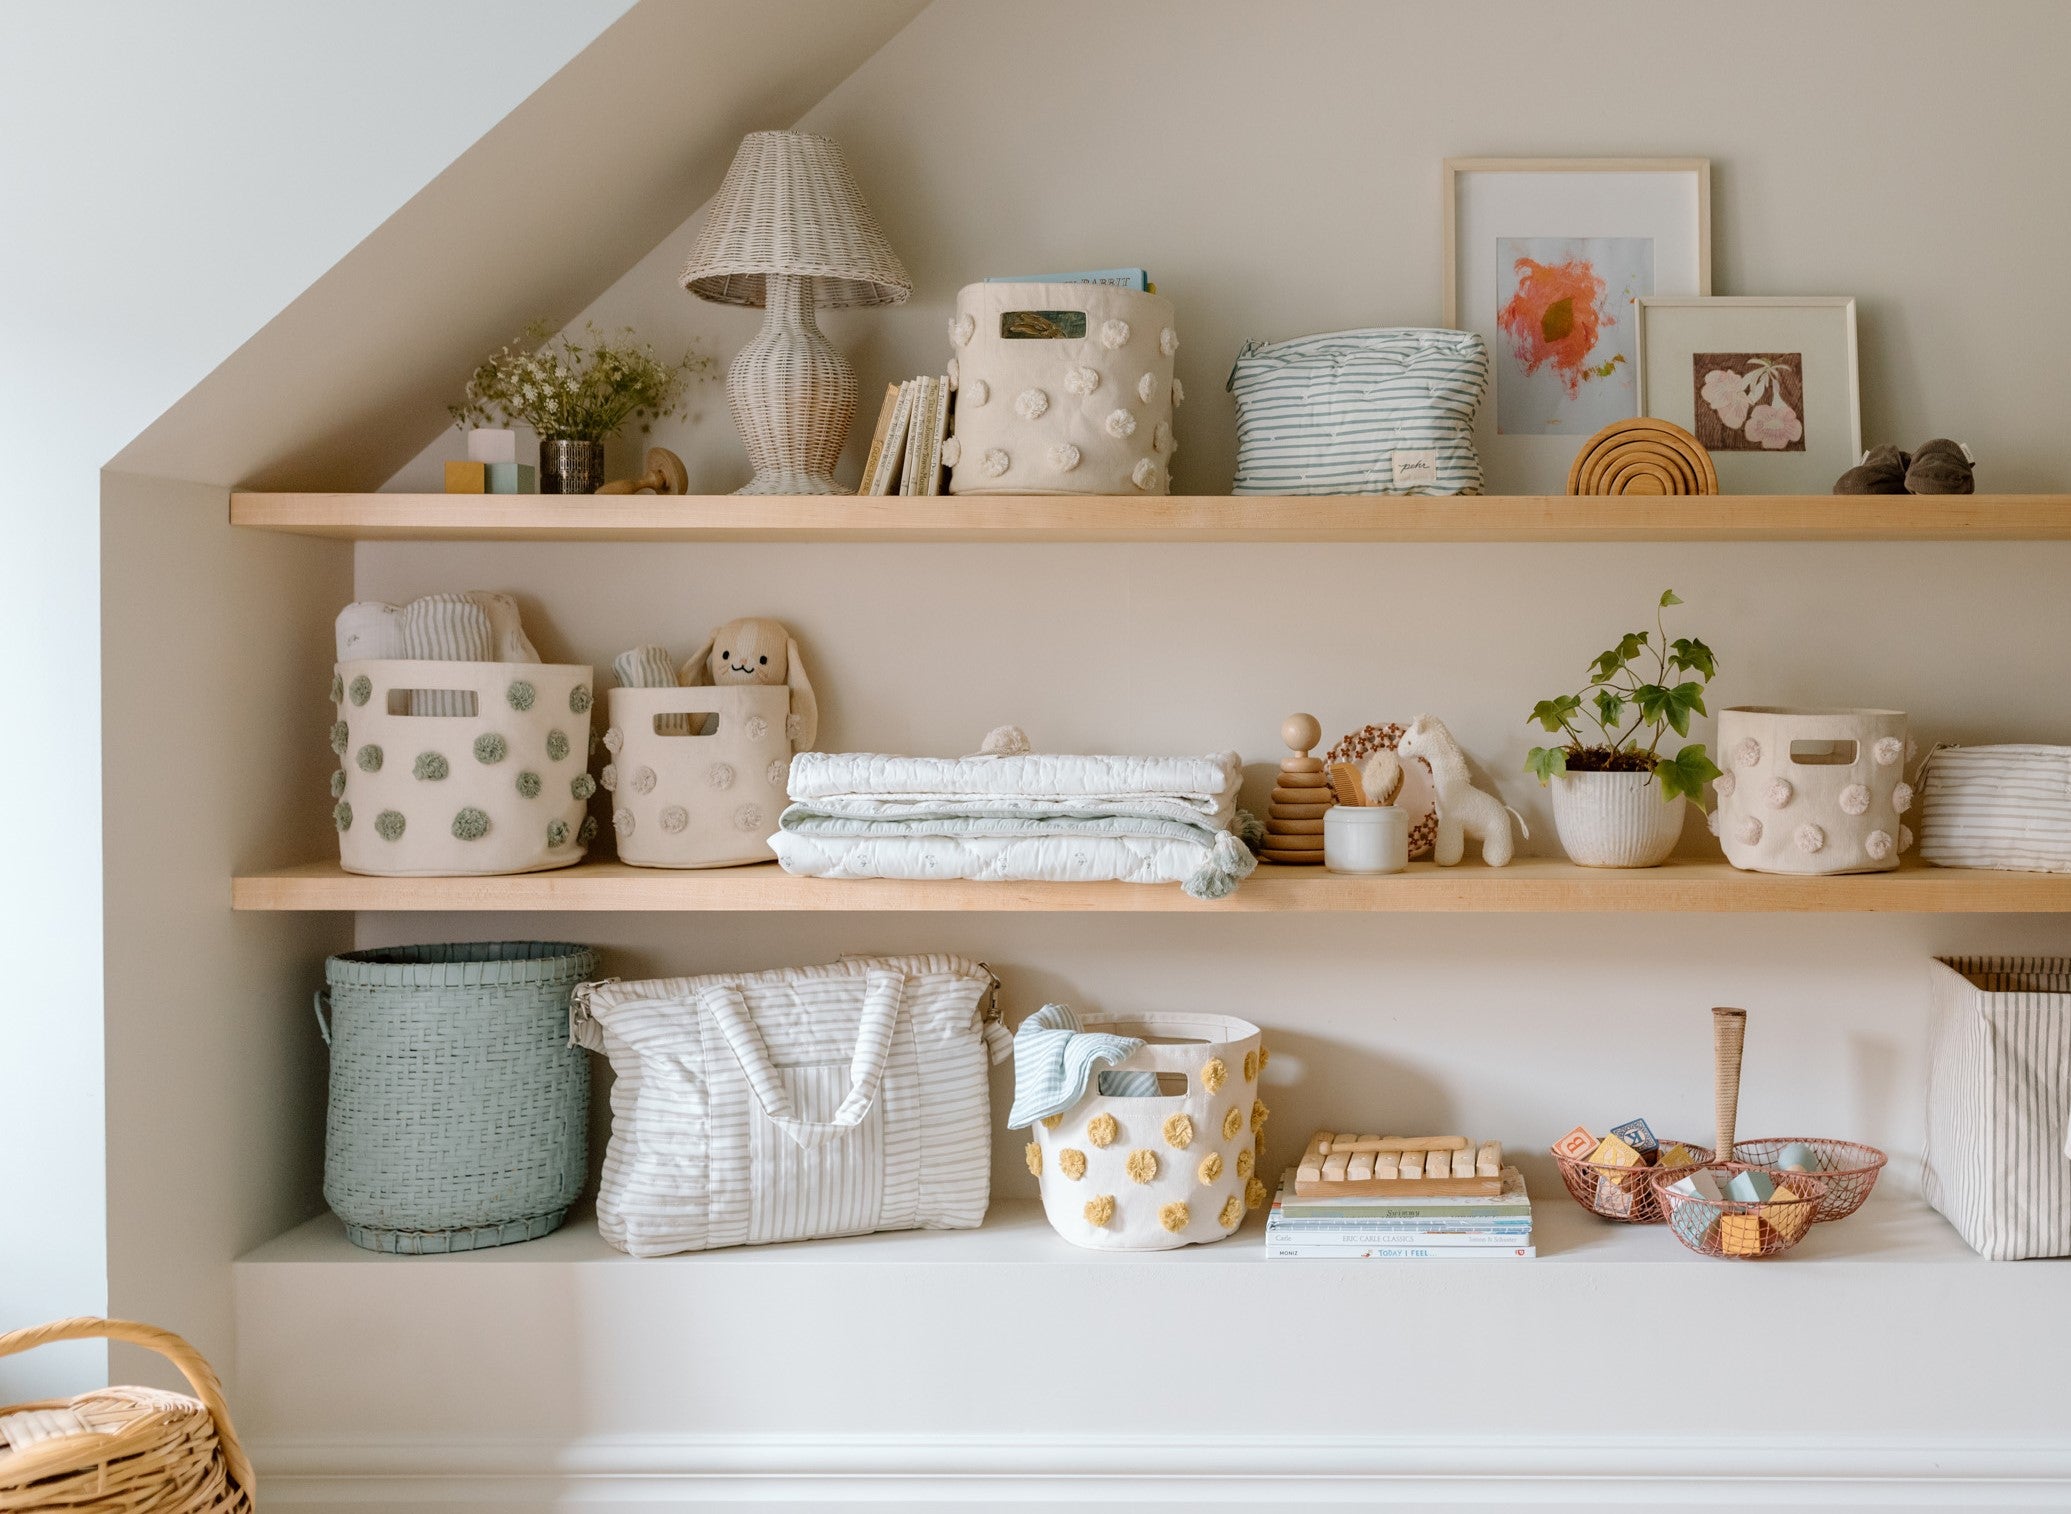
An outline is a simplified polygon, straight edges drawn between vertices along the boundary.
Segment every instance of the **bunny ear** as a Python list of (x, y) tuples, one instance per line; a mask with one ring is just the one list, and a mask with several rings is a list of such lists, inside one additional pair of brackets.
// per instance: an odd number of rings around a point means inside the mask
[(679, 674), (680, 685), (684, 687), (699, 687), (711, 685), (713, 681), (709, 672), (709, 661), (714, 645), (713, 639), (709, 638), (681, 667)]
[(793, 744), (795, 750), (812, 750), (817, 736), (818, 712), (816, 698), (802, 661), (795, 638), (786, 637), (787, 683), (791, 691), (790, 712), (797, 724), (798, 732)]

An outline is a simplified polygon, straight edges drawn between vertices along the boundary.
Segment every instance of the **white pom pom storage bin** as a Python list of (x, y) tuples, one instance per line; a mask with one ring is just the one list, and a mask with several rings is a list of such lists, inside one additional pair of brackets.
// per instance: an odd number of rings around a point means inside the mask
[(1159, 295), (1095, 284), (980, 283), (962, 289), (950, 325), (952, 378), (956, 391), (952, 494), (1061, 494), (1126, 495), (1167, 493), (1174, 441), (1174, 355), (1178, 345), (1172, 302)]
[(1077, 1106), (1032, 1126), (1028, 1160), (1036, 1173), (1047, 1218), (1064, 1239), (1094, 1250), (1159, 1250), (1224, 1239), (1236, 1231), (1246, 1212), (1264, 1203), (1266, 1188), (1256, 1169), (1266, 1111), (1257, 1094), (1262, 1048), (1258, 1026), (1229, 1016), (1148, 1013), (1132, 1017), (1083, 1021), (1083, 1030), (1144, 1038), (1149, 1044), (1108, 1071), (1152, 1071), (1176, 1091), (1136, 1097), (1102, 1094), (1097, 1072)]
[(342, 867), (351, 872), (387, 876), (463, 876), (519, 873), (568, 866), (582, 859), (593, 828), (586, 824), (586, 803), (596, 784), (587, 771), (593, 674), (590, 666), (365, 659), (338, 663), (332, 689), (338, 711), (329, 737), (341, 765), (332, 785)]
[(1895, 869), (1911, 837), (1900, 817), (1911, 804), (1911, 792), (1902, 782), (1908, 720), (1903, 712), (1888, 710), (1733, 707), (1720, 711), (1716, 830), (1728, 860), (1737, 868), (1781, 874), (1828, 875)]
[(588, 947), (554, 942), (500, 942), (396, 947), (330, 957), (316, 1013), (331, 1056), (323, 1194), (353, 1243), (369, 1249), (415, 1254), (479, 1249), (543, 1236), (557, 1227), (586, 1180), (590, 1068), (586, 1053), (570, 1042), (570, 1002), (575, 985), (596, 975), (597, 957)]
[(780, 685), (676, 688), (620, 688), (607, 693), (610, 722), (604, 741), (611, 758), (603, 776), (612, 796), (619, 859), (632, 865), (666, 868), (701, 868), (748, 864), (774, 859), (768, 841), (786, 801), (791, 744), (787, 729), (791, 690)]

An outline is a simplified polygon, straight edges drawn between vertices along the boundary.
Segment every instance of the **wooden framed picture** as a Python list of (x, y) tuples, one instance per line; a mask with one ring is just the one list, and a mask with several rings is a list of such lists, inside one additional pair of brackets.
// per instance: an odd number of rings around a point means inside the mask
[(1479, 333), (1489, 352), (1492, 386), (1477, 418), (1476, 437), (1489, 493), (1559, 493), (1577, 447), (1606, 423), (1639, 415), (1634, 300), (1644, 296), (1704, 296), (1711, 290), (1708, 158), (1462, 158), (1445, 160), (1445, 325)]
[(1847, 297), (1762, 297), (1667, 298), (1653, 295), (1637, 300), (1639, 414), (1672, 422), (1692, 432), (1712, 456), (1722, 494), (1827, 494), (1838, 477), (1859, 460), (1862, 452), (1855, 301)]

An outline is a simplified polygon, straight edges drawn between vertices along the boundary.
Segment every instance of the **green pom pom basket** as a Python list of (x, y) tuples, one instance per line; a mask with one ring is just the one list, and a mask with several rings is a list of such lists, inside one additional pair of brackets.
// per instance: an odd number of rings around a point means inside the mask
[(590, 1068), (586, 1053), (568, 1044), (569, 1002), (575, 984), (597, 976), (597, 956), (585, 946), (550, 942), (496, 942), (397, 947), (333, 956), (326, 961), (326, 989), (317, 996), (317, 1018), (331, 1054), (323, 1194), (354, 1244), (380, 1252), (424, 1254), (474, 1250), (541, 1237), (557, 1228), (587, 1179)]

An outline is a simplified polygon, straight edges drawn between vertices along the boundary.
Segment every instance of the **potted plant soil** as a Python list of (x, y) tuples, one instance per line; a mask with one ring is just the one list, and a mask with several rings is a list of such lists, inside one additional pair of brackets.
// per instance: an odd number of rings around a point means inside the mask
[(1564, 739), (1559, 745), (1532, 747), (1525, 767), (1551, 787), (1555, 825), (1566, 854), (1576, 864), (1601, 867), (1650, 867), (1667, 860), (1682, 830), (1685, 799), (1701, 801), (1703, 786), (1720, 775), (1701, 742), (1682, 745), (1673, 756), (1661, 755), (1661, 744), (1670, 731), (1686, 737), (1692, 716), (1707, 714), (1703, 691), (1717, 671), (1713, 652), (1697, 638), (1667, 639), (1662, 611), (1682, 602), (1671, 589), (1659, 597), (1656, 632), (1629, 632), (1591, 663), (1587, 684), (1578, 692), (1538, 702), (1529, 719)]

